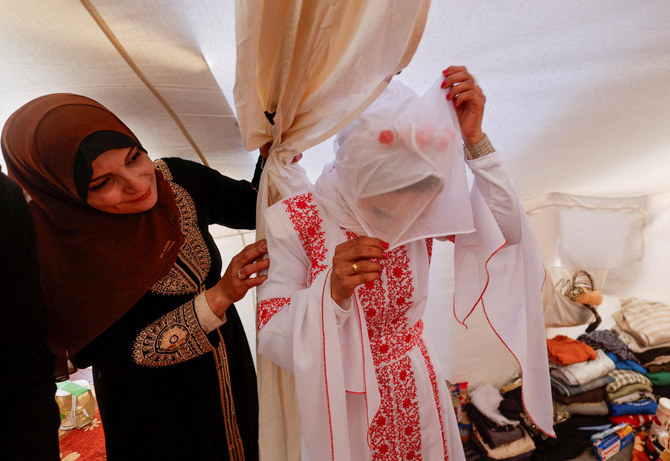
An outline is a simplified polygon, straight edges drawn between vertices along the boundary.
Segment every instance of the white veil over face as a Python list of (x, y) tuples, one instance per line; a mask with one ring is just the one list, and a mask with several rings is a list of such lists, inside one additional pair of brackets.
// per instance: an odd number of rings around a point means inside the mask
[[(380, 238), (394, 247), (417, 239), (473, 231), (459, 126), (453, 107), (445, 100), (446, 92), (440, 89), (441, 78), (422, 97), (395, 79), (372, 105), (338, 134), (334, 143), (335, 161), (327, 165), (315, 185), (315, 196), (325, 207), (329, 215), (341, 226), (358, 234)], [(466, 212), (450, 213), (459, 202)]]

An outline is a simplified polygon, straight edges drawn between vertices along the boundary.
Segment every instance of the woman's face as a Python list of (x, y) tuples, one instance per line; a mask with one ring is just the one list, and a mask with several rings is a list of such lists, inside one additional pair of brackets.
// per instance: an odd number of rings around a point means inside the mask
[(377, 224), (382, 225), (396, 221), (404, 221), (411, 217), (416, 217), (416, 213), (420, 208), (421, 212), (420, 217), (431, 209), (442, 188), (441, 182), (436, 177), (430, 176), (416, 183), (397, 190), (373, 196), (363, 198), (359, 200), (359, 205), (366, 215), (366, 219), (370, 221), (374, 220)]
[(92, 164), (93, 172), (88, 191), (87, 204), (101, 211), (116, 214), (125, 214), (140, 213), (151, 209), (157, 201), (157, 188), (154, 164), (147, 154), (135, 147), (108, 150), (97, 157)]

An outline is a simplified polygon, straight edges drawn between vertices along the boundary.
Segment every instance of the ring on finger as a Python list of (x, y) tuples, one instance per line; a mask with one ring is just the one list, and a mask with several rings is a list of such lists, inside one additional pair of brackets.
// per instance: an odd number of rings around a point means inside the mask
[(238, 279), (243, 280), (247, 278), (247, 276), (246, 276), (241, 273), (241, 268), (239, 271), (238, 269), (237, 275)]
[(353, 261), (351, 267), (352, 265), (352, 269), (355, 275), (356, 274), (360, 271), (359, 270), (358, 265), (356, 261)]

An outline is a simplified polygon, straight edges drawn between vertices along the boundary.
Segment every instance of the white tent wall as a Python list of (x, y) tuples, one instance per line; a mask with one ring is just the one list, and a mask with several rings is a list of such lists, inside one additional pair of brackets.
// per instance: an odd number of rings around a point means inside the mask
[[(640, 3), (617, 0), (549, 0), (538, 2), (529, 0), (452, 2), (433, 0), (424, 36), (411, 64), (399, 76), (419, 93), (429, 87), (448, 64), (467, 64), (488, 96), (484, 128), (499, 149), (524, 201), (551, 200), (551, 192), (612, 199), (612, 204), (627, 201), (616, 197), (636, 197), (647, 217), (643, 229), (644, 253), (629, 280), (622, 269), (618, 274), (627, 284), (608, 286), (606, 300), (613, 305), (620, 297), (631, 296), (670, 301), (667, 192), (670, 182), (670, 78), (670, 11), (665, 0), (652, 0)], [(52, 92), (72, 92), (87, 95), (105, 104), (134, 130), (153, 157), (178, 156), (198, 161), (197, 149), (204, 154), (211, 166), (234, 178), (250, 178), (257, 154), (244, 151), (231, 107), (236, 44), (232, 0), (1, 0), (0, 11), (0, 124), (20, 105), (37, 96)], [(436, 243), (431, 281), (431, 321), (426, 322), (450, 380), (500, 384), (516, 373), (516, 362), (488, 328), (480, 308), (469, 318), (467, 330), (454, 322), (451, 313), (451, 243)], [(215, 234), (225, 260), (253, 239), (253, 235), (219, 228)], [(330, 141), (308, 151), (302, 162), (313, 180), (332, 155)], [(554, 227), (530, 215), (538, 229), (548, 264), (553, 264)], [(249, 338), (254, 338), (252, 294), (239, 305)], [(594, 245), (605, 246), (596, 237)]]
[[(242, 146), (234, 115), (200, 50), (193, 32), (199, 25), (187, 22), (196, 13), (206, 17), (205, 4), (214, 2), (188, 2), (193, 11), (181, 2), (159, 1), (109, 1), (83, 2), (72, 0), (5, 0), (0, 5), (0, 64), (3, 70), (0, 80), (0, 119), (2, 123), (15, 110), (30, 99), (46, 93), (67, 92), (83, 94), (103, 103), (131, 127), (153, 157), (174, 156), (200, 161), (196, 150), (201, 151), (212, 165), (236, 178), (251, 178), (257, 155), (247, 153)], [(105, 26), (124, 50), (125, 56), (139, 70), (138, 74), (105, 34)], [(98, 24), (92, 15), (99, 15), (105, 25)], [(210, 28), (218, 27), (211, 18)], [(234, 67), (234, 56), (229, 63)]]

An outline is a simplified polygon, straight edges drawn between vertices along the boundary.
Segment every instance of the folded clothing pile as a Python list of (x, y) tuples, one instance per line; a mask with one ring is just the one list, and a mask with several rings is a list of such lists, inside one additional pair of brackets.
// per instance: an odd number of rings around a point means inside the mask
[(546, 341), (550, 360), (550, 375), (554, 400), (565, 406), (564, 410), (571, 414), (594, 415), (605, 415), (609, 412), (605, 398), (605, 386), (614, 380), (607, 375), (616, 369), (614, 361), (602, 350), (595, 350), (590, 346), (581, 341), (560, 335)]
[(621, 301), (621, 309), (613, 314), (616, 324), (614, 330), (623, 343), (634, 353), (636, 359), (647, 371), (647, 376), (652, 383), (656, 394), (666, 397), (670, 397), (670, 307), (665, 303), (634, 298), (629, 298)]
[(647, 376), (653, 384), (654, 392), (663, 397), (670, 397), (670, 346), (659, 346), (650, 348), (644, 351), (636, 353), (637, 357), (643, 365), (648, 371)]
[(649, 348), (670, 345), (670, 308), (664, 303), (633, 298), (621, 300), (621, 309), (613, 314), (619, 334), (634, 352), (640, 352)]
[(535, 451), (535, 444), (525, 428), (518, 419), (513, 419), (516, 406), (521, 413), (523, 409), (519, 401), (518, 407), (514, 404), (502, 405), (506, 410), (507, 415), (503, 414), (500, 410), (503, 397), (497, 389), (490, 385), (484, 385), (470, 392), (470, 403), (465, 407), (472, 425), (472, 440), (483, 456), (490, 460), (498, 460), (513, 461), (529, 459)]
[(630, 370), (615, 370), (608, 375), (615, 379), (606, 386), (606, 397), (610, 411), (610, 415), (614, 416), (631, 415), (651, 415), (655, 414), (657, 409), (656, 398), (653, 392), (652, 382), (643, 374)]

